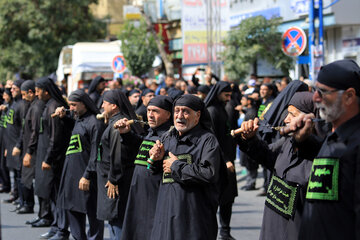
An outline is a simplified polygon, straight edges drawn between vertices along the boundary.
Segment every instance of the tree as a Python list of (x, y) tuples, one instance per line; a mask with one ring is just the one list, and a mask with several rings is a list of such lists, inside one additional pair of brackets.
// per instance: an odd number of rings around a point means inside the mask
[(72, 1), (44, 0), (40, 1), (34, 0), (0, 0), (0, 76), (4, 81), (4, 77), (8, 72), (15, 73), (20, 72), (33, 77), (33, 78), (46, 75), (56, 70), (59, 54), (63, 46), (73, 44), (80, 41), (93, 41), (105, 37), (105, 24), (100, 21), (95, 19), (90, 12), (89, 5), (93, 3), (97, 3), (97, 0), (82, 0)]
[(158, 50), (153, 35), (147, 32), (147, 25), (144, 19), (140, 19), (140, 23), (137, 27), (133, 22), (129, 21), (125, 21), (125, 22), (118, 37), (122, 42), (121, 49), (128, 66), (131, 71), (133, 75), (140, 77), (144, 74), (148, 72), (152, 65), (156, 55), (158, 54)]
[(255, 65), (258, 59), (264, 59), (275, 66), (275, 68), (282, 70), (285, 75), (292, 66), (292, 59), (284, 54), (281, 49), (281, 33), (277, 32), (277, 28), (281, 22), (281, 18), (275, 18), (268, 20), (261, 16), (257, 16), (255, 17), (249, 18), (242, 21), (239, 26), (229, 32), (227, 37), (224, 41), (225, 49), (222, 55), (224, 62), (224, 68), (230, 79), (240, 79), (249, 74), (251, 67)]
[(142, 16), (143, 16), (148, 27), (149, 32), (152, 34), (157, 46), (158, 50), (159, 51), (163, 62), (165, 66), (166, 72), (167, 75), (173, 77), (174, 73), (174, 68), (173, 64), (169, 58), (166, 52), (163, 44), (161, 40), (157, 35), (152, 22), (149, 16), (147, 16), (143, 8), (141, 8), (141, 10)]

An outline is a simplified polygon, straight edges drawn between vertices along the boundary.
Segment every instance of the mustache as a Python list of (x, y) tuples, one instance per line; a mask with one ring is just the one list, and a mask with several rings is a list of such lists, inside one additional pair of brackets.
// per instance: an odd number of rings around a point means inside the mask
[(176, 119), (175, 122), (177, 123), (186, 124), (186, 120), (184, 119)]

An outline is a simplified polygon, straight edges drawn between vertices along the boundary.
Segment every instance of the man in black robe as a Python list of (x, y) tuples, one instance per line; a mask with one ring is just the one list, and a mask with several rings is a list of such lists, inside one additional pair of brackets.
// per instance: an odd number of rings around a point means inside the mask
[(140, 97), (139, 102), (138, 100), (136, 111), (135, 111), (137, 115), (141, 116), (143, 121), (147, 121), (147, 108), (146, 108), (149, 102), (155, 95), (153, 90), (149, 89), (146, 89), (141, 93)]
[(232, 207), (234, 200), (238, 193), (237, 190), (237, 183), (234, 163), (236, 150), (236, 143), (230, 134), (231, 126), (225, 107), (226, 103), (230, 101), (232, 93), (230, 82), (218, 81), (211, 89), (204, 102), (210, 115), (214, 132), (219, 143), (228, 169), (228, 184), (221, 197), (219, 212), (219, 217), (221, 226), (220, 231), (220, 239), (234, 239), (230, 234), (230, 224), (232, 212)]
[[(119, 131), (114, 128), (114, 123), (118, 120), (123, 118), (132, 119), (136, 119), (135, 113), (129, 101), (123, 92), (117, 89), (104, 92), (102, 107), (109, 120), (108, 126), (103, 133), (100, 143), (100, 152), (97, 167), (98, 198), (97, 199), (97, 219), (105, 221), (109, 221), (109, 229), (111, 239), (120, 239), (121, 235), (122, 227), (131, 180), (134, 168), (134, 161), (141, 141), (136, 142), (132, 141), (126, 145)], [(131, 126), (132, 130), (125, 136), (130, 138), (135, 134), (143, 134), (143, 130), (139, 124), (136, 123)]]
[(303, 240), (314, 239), (360, 239), (360, 67), (352, 60), (341, 60), (333, 62), (322, 67), (318, 75), (313, 100), (320, 112), (320, 117), (326, 121), (332, 123), (332, 129), (323, 143), (319, 152), (313, 161), (312, 168), (310, 175), (301, 225), (299, 239)]
[(56, 203), (60, 182), (61, 174), (65, 158), (66, 150), (70, 139), (73, 122), (65, 118), (50, 117), (58, 107), (62, 107), (69, 108), (60, 91), (51, 78), (47, 77), (43, 77), (36, 81), (36, 94), (40, 100), (45, 101), (45, 106), (40, 121), (40, 126), (37, 153), (37, 159), (35, 169), (35, 194), (39, 197), (40, 213), (40, 220), (32, 224), (32, 227), (40, 227), (51, 226), (51, 230), (40, 237), (44, 238), (48, 238), (54, 235), (60, 229), (64, 229), (64, 238), (68, 236), (67, 226), (63, 226), (65, 223), (65, 211), (56, 207)]
[[(75, 116), (75, 123), (69, 145), (67, 151), (63, 170), (62, 174), (57, 205), (66, 210), (72, 236), (76, 239), (103, 239), (104, 222), (96, 219), (97, 195), (96, 164), (98, 153), (98, 147), (101, 136), (105, 128), (104, 123), (96, 119), (96, 114), (100, 113), (91, 99), (83, 90), (76, 90), (70, 94), (68, 101), (70, 109)], [(62, 119), (65, 115), (64, 107), (57, 109)], [(86, 235), (86, 215), (88, 216), (89, 224), (89, 230)]]
[(7, 138), (6, 131), (7, 133), (6, 127), (7, 129), (7, 119), (9, 108), (9, 107), (12, 103), (13, 99), (9, 88), (5, 88), (3, 95), (4, 102), (3, 103), (0, 107), (1, 113), (1, 139), (2, 141), (0, 155), (1, 165), (0, 167), (2, 180), (3, 180), (1, 192), (7, 192), (7, 193), (11, 191), (11, 182), (10, 177), (9, 170), (7, 167), (6, 160), (6, 156), (4, 156), (5, 151), (6, 147)]
[(133, 89), (127, 93), (127, 96), (130, 102), (133, 107), (134, 111), (135, 110), (140, 97), (141, 92), (137, 89)]
[(35, 94), (35, 81), (31, 80), (26, 80), (21, 86), (21, 90), (22, 98), (30, 104), (29, 110), (28, 110), (24, 120), (23, 132), (22, 137), (22, 142), (23, 150), (21, 156), (22, 163), (21, 176), (21, 183), (22, 190), (21, 192), (23, 200), (23, 206), (19, 209), (17, 213), (21, 214), (28, 213), (32, 213), (34, 206), (34, 195), (33, 180), (35, 176), (36, 151), (40, 126), (40, 117), (42, 113), (44, 106), (44, 102), (38, 99)]
[[(150, 127), (148, 135), (142, 139), (142, 143), (134, 162), (135, 168), (132, 179), (126, 210), (122, 235), (122, 239), (144, 240), (149, 239), (151, 234), (155, 212), (159, 186), (162, 178), (162, 166), (160, 170), (147, 168), (148, 164), (147, 161), (149, 157), (149, 150), (161, 136), (169, 130), (172, 124), (172, 99), (167, 96), (156, 96), (150, 100), (147, 109), (148, 122)], [(131, 129), (126, 125), (127, 119), (121, 119), (118, 123), (121, 128), (119, 129), (122, 135)], [(123, 139), (129, 141), (125, 135)], [(143, 226), (140, 228), (137, 226)]]
[(100, 76), (96, 76), (91, 82), (88, 89), (88, 93), (90, 97), (95, 104), (95, 106), (99, 109), (101, 108), (102, 102), (102, 94), (105, 88), (105, 84), (106, 82), (104, 78)]
[[(22, 122), (28, 108), (27, 109), (28, 104), (21, 97), (21, 93), (20, 86), (25, 81), (21, 79), (15, 81), (11, 88), (11, 90), (13, 101), (9, 109), (7, 119), (7, 129), (6, 134), (8, 137), (6, 143), (6, 153), (7, 161), (6, 159), (8, 169), (14, 171), (14, 189), (13, 196), (7, 199), (3, 201), (10, 203), (16, 200), (21, 195), (20, 190), (21, 192), (21, 164), (20, 160), (21, 144), (21, 138)], [(22, 199), (20, 199), (14, 211), (20, 209), (23, 204)]]
[(152, 232), (150, 239), (156, 240), (169, 239), (180, 240), (187, 239), (210, 240), (216, 239), (217, 233), (217, 223), (216, 214), (219, 202), (221, 177), (220, 171), (225, 169), (224, 163), (222, 163), (220, 146), (215, 136), (211, 131), (211, 121), (208, 113), (202, 100), (194, 95), (183, 95), (174, 102), (174, 128), (170, 131), (162, 135), (161, 140), (156, 142), (149, 154), (153, 158), (148, 161), (155, 161), (163, 160), (163, 178), (159, 190), (157, 203)]

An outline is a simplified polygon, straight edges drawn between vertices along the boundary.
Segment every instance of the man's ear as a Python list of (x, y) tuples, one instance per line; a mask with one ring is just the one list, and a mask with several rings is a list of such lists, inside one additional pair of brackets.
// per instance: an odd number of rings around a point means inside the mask
[(351, 88), (347, 89), (344, 93), (345, 99), (345, 103), (346, 105), (350, 105), (354, 103), (355, 101), (357, 104), (357, 99), (356, 92), (354, 88)]
[(116, 104), (111, 104), (111, 109), (114, 110), (118, 107), (117, 106)]
[(196, 112), (196, 116), (198, 119), (199, 120), (201, 116), (201, 111), (200, 110)]

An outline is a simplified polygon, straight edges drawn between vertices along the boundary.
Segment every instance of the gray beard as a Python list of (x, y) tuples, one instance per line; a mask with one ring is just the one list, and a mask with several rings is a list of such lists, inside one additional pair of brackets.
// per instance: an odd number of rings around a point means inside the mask
[(319, 109), (320, 117), (326, 121), (326, 122), (330, 122), (330, 123), (338, 119), (344, 112), (345, 111), (343, 107), (342, 108), (342, 104), (341, 100), (342, 94), (338, 94), (338, 96), (336, 100), (332, 105), (328, 106), (324, 104), (320, 103), (316, 103), (316, 107)]

